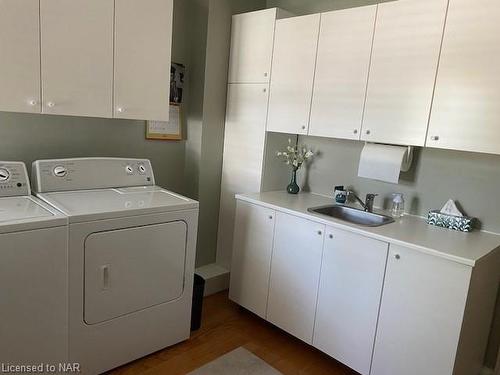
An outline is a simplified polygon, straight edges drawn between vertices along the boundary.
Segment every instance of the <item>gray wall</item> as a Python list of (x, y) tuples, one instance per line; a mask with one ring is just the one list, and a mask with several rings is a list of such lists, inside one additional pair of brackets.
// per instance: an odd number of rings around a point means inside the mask
[(363, 195), (370, 192), (379, 194), (376, 200), (376, 205), (382, 207), (389, 205), (392, 193), (401, 192), (405, 194), (407, 212), (425, 217), (430, 209), (440, 209), (449, 198), (457, 200), (467, 214), (479, 218), (483, 225), (483, 229), (500, 233), (500, 217), (495, 199), (500, 183), (500, 156), (433, 149), (417, 149), (411, 171), (402, 174), (399, 185), (375, 181), (358, 177), (357, 172), (361, 150), (363, 146), (362, 142), (349, 141), (312, 137), (300, 137), (300, 143), (306, 144), (319, 153), (308, 169), (301, 172), (300, 177), (301, 183), (307, 190), (331, 196), (334, 185), (346, 185)]

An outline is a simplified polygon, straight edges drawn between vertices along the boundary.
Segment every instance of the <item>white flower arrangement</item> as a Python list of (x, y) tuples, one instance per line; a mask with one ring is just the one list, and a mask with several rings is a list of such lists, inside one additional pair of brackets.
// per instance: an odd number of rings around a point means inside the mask
[(305, 162), (310, 159), (314, 156), (314, 152), (311, 150), (306, 148), (305, 146), (293, 145), (291, 139), (288, 139), (288, 145), (285, 151), (279, 151), (276, 153), (277, 157), (282, 159), (286, 164), (291, 166), (294, 170), (298, 170), (302, 165)]

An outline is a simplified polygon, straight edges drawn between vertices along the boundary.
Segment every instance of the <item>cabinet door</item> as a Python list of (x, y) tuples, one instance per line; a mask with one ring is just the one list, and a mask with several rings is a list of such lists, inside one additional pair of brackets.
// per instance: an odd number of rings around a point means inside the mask
[(275, 212), (270, 209), (238, 200), (237, 205), (234, 236), (235, 240), (234, 244), (231, 269), (229, 297), (232, 300), (263, 318), (266, 316), (267, 303), (269, 288), (269, 279), (275, 218)]
[(327, 228), (324, 249), (314, 333), (313, 345), (363, 375), (369, 374), (372, 356), (388, 249), (388, 243), (375, 240), (340, 230)]
[(267, 317), (270, 322), (302, 340), (310, 344), (312, 340), (321, 263), (322, 251), (325, 226), (317, 223), (294, 216), (277, 212), (276, 219), (273, 252), (271, 267), (271, 273)]
[(437, 81), (435, 94), (426, 146), (450, 149), (500, 154), (500, 24), (498, 18), (500, 11), (500, 2), (496, 0), (451, 0), (449, 8)]
[(437, 375), (452, 374), (454, 366), (471, 274), (471, 268), (448, 260), (401, 247), (391, 245), (389, 253), (371, 374), (376, 375), (398, 374), (413, 375)]
[(425, 142), (437, 69), (446, 11), (448, 0), (399, 0), (394, 2), (379, 4), (376, 24), (363, 127), (362, 140), (385, 143), (423, 146)]
[(369, 6), (331, 12), (322, 14), (318, 48), (318, 53), (314, 86), (309, 135), (359, 140), (366, 92), (376, 12), (376, 6)]
[(224, 144), (218, 235), (217, 246), (218, 261), (228, 268), (230, 264), (234, 228), (235, 194), (260, 192), (263, 167), (265, 141), (266, 135), (265, 129), (268, 95), (268, 84), (229, 84), (228, 88)]
[(42, 81), (43, 104), (41, 112), (49, 114), (106, 117), (111, 117), (112, 101), (113, 61), (113, 18), (114, 4), (113, 0), (40, 0), (41, 7)]
[(296, 134), (307, 134), (308, 130), (315, 65), (319, 28), (320, 14), (289, 18), (276, 21), (275, 42), (274, 48), (267, 130), (275, 132), (280, 132)]
[(270, 74), (274, 37), (274, 32), (277, 8), (241, 14), (233, 16), (232, 20), (229, 74), (228, 79), (229, 83), (268, 83)]
[(0, 111), (29, 112), (35, 113), (40, 112), (40, 57), (39, 34), (39, 0), (0, 0)]
[(115, 39), (114, 92), (114, 118), (120, 118), (168, 121), (169, 115), (172, 24), (173, 0), (115, 0)]

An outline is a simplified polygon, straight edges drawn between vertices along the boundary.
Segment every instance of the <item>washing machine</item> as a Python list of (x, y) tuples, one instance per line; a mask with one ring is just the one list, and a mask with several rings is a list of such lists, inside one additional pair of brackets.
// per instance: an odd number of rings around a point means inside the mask
[(36, 372), (51, 372), (52, 365), (56, 369), (67, 360), (68, 333), (68, 221), (64, 215), (30, 195), (30, 186), (24, 162), (0, 162), (0, 354), (1, 372), (19, 373), (24, 371), (16, 366), (36, 366)]
[(67, 216), (69, 220), (69, 360), (80, 364), (83, 374), (101, 373), (189, 338), (198, 212), (198, 202), (156, 186), (153, 170), (148, 159), (82, 158), (78, 159), (43, 160), (33, 162), (33, 189), (38, 197)]

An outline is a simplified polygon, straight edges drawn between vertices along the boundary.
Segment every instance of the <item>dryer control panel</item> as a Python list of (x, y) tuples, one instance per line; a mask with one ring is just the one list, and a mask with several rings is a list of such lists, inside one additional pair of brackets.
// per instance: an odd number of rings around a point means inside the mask
[(38, 193), (64, 191), (86, 190), (112, 188), (117, 188), (141, 186), (153, 186), (155, 183), (154, 176), (150, 160), (144, 159), (106, 158), (76, 158), (70, 159), (38, 160), (34, 162), (32, 170), (33, 190)]
[(0, 197), (25, 196), (31, 194), (29, 181), (26, 168), (24, 162), (12, 162), (0, 161)]

